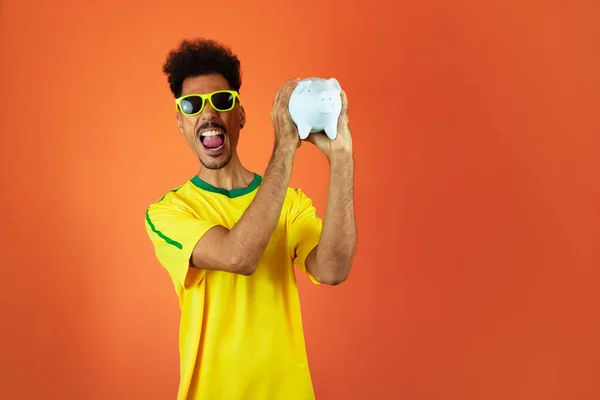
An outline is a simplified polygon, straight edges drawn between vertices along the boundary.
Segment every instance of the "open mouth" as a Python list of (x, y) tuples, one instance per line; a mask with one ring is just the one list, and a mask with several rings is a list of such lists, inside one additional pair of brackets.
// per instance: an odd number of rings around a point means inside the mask
[(200, 140), (203, 146), (207, 151), (212, 153), (216, 152), (220, 150), (224, 147), (225, 140), (225, 136), (221, 131), (217, 130), (210, 130), (202, 132), (200, 136)]

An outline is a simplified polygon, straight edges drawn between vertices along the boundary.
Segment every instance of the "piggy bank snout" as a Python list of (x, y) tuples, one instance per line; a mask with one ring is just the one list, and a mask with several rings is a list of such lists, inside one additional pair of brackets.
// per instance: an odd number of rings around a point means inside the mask
[(334, 111), (336, 100), (335, 95), (337, 94), (332, 91), (323, 91), (319, 93), (318, 100), (318, 107), (320, 112), (325, 113), (330, 113)]

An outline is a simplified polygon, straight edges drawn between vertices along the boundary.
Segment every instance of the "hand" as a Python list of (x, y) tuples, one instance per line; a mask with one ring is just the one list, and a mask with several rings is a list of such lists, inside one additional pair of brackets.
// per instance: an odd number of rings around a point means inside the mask
[(300, 78), (295, 78), (288, 81), (279, 88), (275, 96), (271, 112), (271, 117), (275, 133), (275, 140), (276, 146), (288, 146), (296, 149), (300, 147), (301, 142), (297, 128), (291, 117), (288, 107), (289, 101), (291, 94), (299, 82)]
[(352, 141), (351, 132), (349, 124), (348, 111), (348, 103), (346, 94), (342, 89), (341, 93), (342, 107), (340, 115), (338, 119), (337, 132), (336, 138), (332, 140), (328, 138), (324, 132), (311, 133), (305, 140), (306, 141), (312, 143), (330, 159), (338, 155), (352, 155)]

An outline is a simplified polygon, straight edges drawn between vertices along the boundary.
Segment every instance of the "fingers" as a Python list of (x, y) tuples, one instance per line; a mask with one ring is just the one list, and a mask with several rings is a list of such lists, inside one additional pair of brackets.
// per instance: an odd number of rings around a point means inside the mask
[(346, 94), (344, 90), (341, 90), (341, 94), (342, 106), (341, 114), (343, 115), (347, 115), (348, 113), (348, 103)]
[(295, 144), (299, 148), (301, 144), (298, 135), (297, 127), (293, 121), (288, 108), (289, 101), (292, 93), (296, 87), (300, 79), (299, 77), (287, 80), (283, 85), (280, 86), (275, 95), (274, 102), (271, 112), (271, 117), (275, 130), (276, 140), (288, 141), (289, 140)]
[(287, 81), (281, 86), (278, 92), (278, 102), (286, 106), (289, 101), (291, 94), (299, 82), (300, 78), (295, 78)]
[(279, 103), (279, 100), (281, 96), (281, 91), (282, 93), (283, 86), (280, 86), (276, 92), (274, 97), (274, 101), (273, 104), (275, 105)]
[(275, 98), (276, 101), (284, 101), (290, 97), (293, 91), (297, 85), (301, 78), (294, 78), (289, 80), (279, 87), (276, 93)]
[[(275, 95), (271, 112), (271, 117), (275, 118), (277, 114), (285, 119), (289, 119), (288, 104), (291, 94), (299, 82), (300, 78), (295, 78), (287, 80), (282, 86), (280, 86)], [(288, 114), (286, 118), (285, 114)]]
[(274, 113), (279, 112), (276, 110), (282, 110), (287, 108), (287, 104), (291, 95), (291, 93), (295, 87), (299, 79), (300, 78), (291, 79), (286, 82), (281, 86), (278, 89), (274, 97), (273, 104), (271, 112), (271, 116), (274, 117)]

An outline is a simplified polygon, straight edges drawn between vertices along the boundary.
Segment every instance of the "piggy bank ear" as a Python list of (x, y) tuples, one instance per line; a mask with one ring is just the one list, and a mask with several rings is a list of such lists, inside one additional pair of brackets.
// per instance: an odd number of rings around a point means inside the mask
[(304, 89), (308, 87), (312, 82), (311, 80), (303, 80), (305, 81), (300, 81), (297, 85), (296, 93), (299, 94), (301, 94), (304, 90)]
[(327, 83), (336, 90), (341, 93), (341, 87), (338, 81), (334, 78), (331, 78), (327, 80)]

